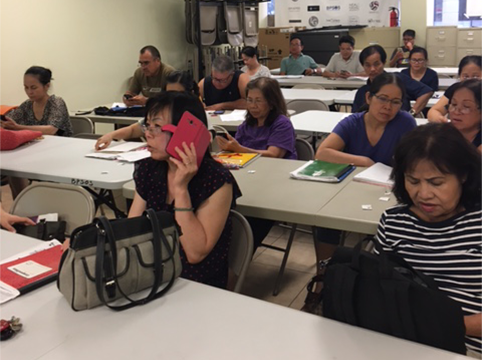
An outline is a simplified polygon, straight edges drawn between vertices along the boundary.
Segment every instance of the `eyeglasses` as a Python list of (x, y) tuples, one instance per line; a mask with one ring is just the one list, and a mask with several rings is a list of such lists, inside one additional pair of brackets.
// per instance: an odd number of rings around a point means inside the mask
[(421, 64), (425, 62), (427, 60), (425, 59), (410, 59), (410, 62), (416, 64)]
[(266, 102), (266, 100), (261, 99), (257, 99), (247, 98), (246, 100), (247, 104), (254, 105), (256, 105), (257, 106)]
[(223, 84), (228, 83), (233, 74), (234, 73), (230, 73), (229, 76), (224, 79), (220, 79), (213, 76), (212, 75), (212, 80), (217, 82), (221, 84)]
[(158, 125), (153, 125), (149, 126), (145, 123), (144, 122), (141, 126), (141, 130), (145, 135), (148, 131), (151, 135), (156, 136), (157, 136), (163, 133), (162, 127)]
[(481, 108), (479, 107), (473, 108), (464, 106), (461, 108), (456, 105), (452, 104), (449, 104), (448, 109), (449, 112), (453, 112), (457, 111), (462, 114), (467, 115)]
[(462, 80), (475, 79), (479, 79), (481, 78), (480, 75), (468, 76), (466, 75), (459, 78)]
[(403, 103), (401, 100), (397, 99), (395, 99), (391, 100), (386, 97), (382, 96), (377, 96), (379, 95), (372, 94), (382, 105), (386, 105), (390, 104), (394, 106), (395, 107), (401, 107)]

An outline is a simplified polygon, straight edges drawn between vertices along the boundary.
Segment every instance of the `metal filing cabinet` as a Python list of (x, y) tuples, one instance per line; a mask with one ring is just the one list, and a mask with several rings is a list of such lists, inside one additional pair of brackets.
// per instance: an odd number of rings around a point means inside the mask
[(426, 41), (429, 60), (429, 66), (457, 66), (458, 63), (456, 59), (457, 40), (458, 30), (456, 26), (451, 27), (427, 27)]
[(457, 42), (457, 64), (464, 57), (468, 55), (482, 55), (482, 28), (468, 28), (466, 29), (459, 29), (458, 33)]
[(366, 28), (358, 30), (350, 30), (350, 35), (353, 36), (356, 42), (355, 47), (356, 49), (361, 51), (364, 48), (370, 45), (377, 44), (383, 47), (387, 54), (387, 63), (390, 58), (394, 50), (399, 47), (400, 41), (400, 27), (374, 27), (372, 28)]

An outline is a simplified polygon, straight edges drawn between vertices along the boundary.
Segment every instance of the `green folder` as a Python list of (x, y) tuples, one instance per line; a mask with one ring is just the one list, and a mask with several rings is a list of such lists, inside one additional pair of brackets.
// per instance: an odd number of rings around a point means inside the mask
[(306, 164), (294, 171), (290, 173), (290, 177), (297, 179), (336, 183), (341, 181), (350, 173), (355, 169), (355, 165), (345, 164), (339, 164), (331, 163), (319, 160), (313, 160), (306, 163)]

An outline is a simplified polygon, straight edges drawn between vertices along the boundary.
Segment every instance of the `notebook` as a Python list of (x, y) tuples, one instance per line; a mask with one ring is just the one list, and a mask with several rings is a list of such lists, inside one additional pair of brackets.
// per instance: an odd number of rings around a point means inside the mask
[(392, 167), (386, 165), (382, 163), (376, 163), (365, 170), (361, 172), (354, 177), (354, 181), (357, 181), (377, 185), (389, 187), (393, 187), (393, 182), (390, 178), (391, 170), (392, 172)]
[(355, 169), (355, 166), (347, 164), (339, 164), (331, 163), (319, 160), (311, 160), (301, 167), (290, 173), (290, 177), (295, 179), (317, 181), (335, 183), (337, 183), (341, 181), (349, 174)]
[(248, 165), (261, 155), (258, 153), (239, 153), (225, 152), (221, 152), (214, 155), (214, 159), (221, 163), (229, 168), (243, 168)]

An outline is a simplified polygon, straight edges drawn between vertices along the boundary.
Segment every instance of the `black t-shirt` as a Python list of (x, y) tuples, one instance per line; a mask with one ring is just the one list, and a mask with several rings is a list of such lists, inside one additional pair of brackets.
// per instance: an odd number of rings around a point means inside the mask
[(241, 95), (239, 91), (238, 84), (240, 75), (243, 74), (241, 71), (235, 71), (231, 83), (224, 89), (220, 90), (216, 89), (212, 83), (212, 77), (210, 76), (206, 77), (204, 81), (203, 90), (204, 98), (203, 100), (206, 106), (227, 102), (232, 102), (237, 100), (241, 98)]

